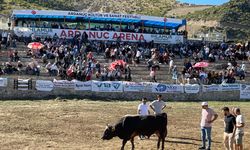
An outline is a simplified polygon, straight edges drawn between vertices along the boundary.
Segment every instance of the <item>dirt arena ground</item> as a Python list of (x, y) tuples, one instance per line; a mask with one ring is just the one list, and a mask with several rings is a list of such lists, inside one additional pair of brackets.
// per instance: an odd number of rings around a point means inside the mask
[[(31, 150), (42, 149), (40, 150), (50, 149), (63, 150), (61, 149), (72, 150), (76, 149), (83, 150), (118, 150), (121, 145), (121, 139), (115, 138), (109, 141), (102, 141), (101, 137), (105, 127), (106, 123), (115, 123), (121, 116), (128, 114), (135, 114), (139, 102), (108, 102), (81, 100), (67, 100), (63, 101), (53, 100), (48, 101), (0, 101), (0, 150), (9, 150), (20, 149)], [(169, 116), (168, 137), (165, 146), (166, 150), (197, 150), (200, 144), (200, 134), (199, 125), (201, 108), (200, 103), (190, 102), (171, 102), (167, 104), (173, 108), (169, 109), (165, 109)], [(209, 102), (210, 106), (219, 114), (218, 120), (214, 123), (214, 127), (212, 133), (213, 140), (212, 147), (213, 150), (223, 150), (222, 138), (223, 130), (223, 116), (220, 110), (221, 107), (226, 106), (232, 107), (237, 105), (241, 108), (247, 122), (250, 120), (250, 102)], [(149, 140), (142, 140), (135, 139), (135, 143), (136, 149), (145, 150), (156, 150), (156, 137), (152, 136)], [(249, 125), (246, 125), (245, 131), (244, 144), (245, 150), (250, 149), (250, 132)], [(131, 147), (130, 143), (128, 143), (125, 149), (130, 149)]]

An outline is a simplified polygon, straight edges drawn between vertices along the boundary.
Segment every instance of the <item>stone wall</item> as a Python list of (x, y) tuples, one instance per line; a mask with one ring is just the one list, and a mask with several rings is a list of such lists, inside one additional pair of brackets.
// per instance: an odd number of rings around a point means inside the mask
[[(14, 90), (14, 84), (13, 79), (9, 79), (8, 82), (8, 87), (1, 87), (0, 90), (0, 100), (33, 100), (50, 99), (54, 99), (58, 97), (62, 98), (77, 99), (87, 99), (110, 100), (137, 100), (143, 97), (150, 99), (148, 100), (152, 100), (156, 98), (156, 94), (152, 93), (135, 92), (113, 93), (106, 93), (86, 91), (76, 91), (72, 89), (54, 89), (54, 90), (50, 92), (46, 92), (38, 91), (34, 89), (35, 85), (35, 82), (33, 82), (33, 89), (31, 90), (24, 91)], [(164, 100), (185, 101), (233, 101), (241, 99), (239, 98), (240, 92), (238, 91), (227, 91), (225, 92), (201, 92), (197, 94), (177, 93), (174, 94), (170, 93), (166, 94), (162, 94), (164, 99)]]

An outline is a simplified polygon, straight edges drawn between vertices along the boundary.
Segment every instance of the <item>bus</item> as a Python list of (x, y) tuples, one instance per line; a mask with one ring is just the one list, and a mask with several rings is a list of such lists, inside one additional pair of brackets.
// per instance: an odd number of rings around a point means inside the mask
[(150, 16), (131, 14), (121, 14), (109, 13), (89, 12), (65, 11), (49, 10), (13, 10), (12, 17), (12, 28), (16, 36), (21, 37), (28, 37), (33, 34), (37, 37), (43, 37), (41, 38), (57, 36), (61, 38), (65, 38), (69, 39), (76, 36), (87, 35), (89, 40), (97, 40), (114, 41), (118, 40), (129, 42), (140, 42), (140, 41), (167, 44), (174, 44), (183, 43), (187, 35), (186, 28), (187, 24), (186, 19), (178, 19), (162, 17)]

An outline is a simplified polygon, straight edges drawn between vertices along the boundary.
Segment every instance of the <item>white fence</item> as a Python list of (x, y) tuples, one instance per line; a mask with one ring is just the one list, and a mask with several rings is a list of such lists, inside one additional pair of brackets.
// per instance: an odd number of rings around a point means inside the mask
[[(234, 91), (239, 91), (241, 99), (250, 99), (250, 85), (242, 84), (231, 84), (209, 85), (187, 84), (186, 85), (172, 84), (155, 83), (149, 82), (138, 82), (116, 81), (88, 81), (84, 82), (75, 80), (70, 81), (64, 80), (55, 80), (51, 81), (47, 80), (37, 80), (35, 84), (35, 90), (40, 91), (49, 92), (55, 89), (69, 89), (77, 91), (82, 91), (105, 92), (135, 92), (158, 93), (185, 93), (196, 94), (204, 92), (211, 92)], [(0, 78), (0, 87), (7, 87), (7, 78)]]

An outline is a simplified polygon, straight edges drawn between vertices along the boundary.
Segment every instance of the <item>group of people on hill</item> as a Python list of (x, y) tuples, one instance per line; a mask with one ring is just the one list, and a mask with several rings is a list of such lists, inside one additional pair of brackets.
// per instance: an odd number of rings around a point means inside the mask
[[(223, 137), (224, 141), (224, 146), (226, 150), (243, 150), (243, 141), (244, 133), (245, 121), (244, 117), (241, 113), (241, 112), (240, 108), (234, 107), (233, 107), (231, 111), (228, 107), (224, 107), (221, 109), (224, 116), (224, 133)], [(200, 126), (201, 128), (201, 136), (202, 146), (198, 148), (200, 149), (198, 150), (210, 150), (211, 148), (212, 142), (212, 138), (211, 134), (212, 130), (212, 124), (217, 120), (218, 116), (218, 115), (213, 109), (208, 106), (208, 102), (202, 102), (201, 105), (202, 109)], [(166, 108), (166, 104), (162, 99), (162, 95), (157, 95), (157, 100), (155, 100), (149, 104), (147, 104), (147, 98), (142, 98), (141, 102), (138, 106), (137, 113), (142, 116), (150, 115), (150, 108), (152, 109), (154, 114), (157, 115), (157, 114), (161, 114), (164, 109)], [(139, 139), (145, 139), (145, 137), (141, 135)]]

